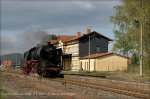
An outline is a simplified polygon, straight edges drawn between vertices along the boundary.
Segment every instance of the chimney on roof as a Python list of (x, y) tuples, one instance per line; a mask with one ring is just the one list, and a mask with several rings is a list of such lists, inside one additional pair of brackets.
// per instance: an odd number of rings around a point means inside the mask
[(81, 36), (81, 32), (77, 32), (77, 37), (80, 37)]
[(91, 29), (89, 28), (86, 29), (86, 34), (87, 34), (91, 33)]

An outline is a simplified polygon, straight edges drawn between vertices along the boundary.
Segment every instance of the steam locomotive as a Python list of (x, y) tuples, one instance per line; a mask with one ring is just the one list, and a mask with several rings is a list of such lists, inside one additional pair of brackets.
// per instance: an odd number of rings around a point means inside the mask
[(62, 70), (61, 62), (62, 50), (61, 48), (58, 49), (49, 42), (47, 42), (43, 44), (38, 44), (37, 46), (32, 48), (24, 53), (25, 64), (24, 65), (22, 69), (23, 69), (24, 74), (35, 73), (39, 74), (37, 75), (46, 76), (57, 76), (61, 75), (62, 76), (60, 73)]

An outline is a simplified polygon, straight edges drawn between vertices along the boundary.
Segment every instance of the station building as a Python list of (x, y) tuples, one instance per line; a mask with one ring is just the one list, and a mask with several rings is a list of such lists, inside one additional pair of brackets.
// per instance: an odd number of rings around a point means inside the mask
[(12, 60), (6, 59), (4, 60), (2, 60), (1, 65), (5, 67), (11, 67), (12, 65)]
[(82, 32), (77, 32), (76, 36), (64, 36), (62, 35), (58, 36), (58, 40), (50, 40), (50, 42), (56, 46), (58, 48), (62, 48), (63, 54), (62, 59), (63, 69), (66, 70), (77, 71), (81, 70), (90, 71), (114, 71), (119, 70), (121, 71), (127, 69), (127, 64), (128, 58), (124, 56), (108, 52), (108, 44), (113, 40), (95, 31), (91, 31), (91, 29), (87, 29), (85, 33), (83, 34), (80, 33)]
[[(85, 71), (89, 70), (92, 71), (125, 71), (127, 69), (128, 65), (127, 66), (128, 61), (128, 57), (123, 56), (118, 54), (107, 52), (109, 53), (106, 53), (94, 54), (83, 57), (80, 60), (80, 67)], [(89, 66), (90, 63), (90, 68)]]

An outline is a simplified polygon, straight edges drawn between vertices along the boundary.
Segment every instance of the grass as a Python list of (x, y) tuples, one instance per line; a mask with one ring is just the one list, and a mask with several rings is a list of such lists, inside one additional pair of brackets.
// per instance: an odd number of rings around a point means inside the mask
[(130, 71), (121, 72), (117, 71), (119, 72), (95, 72), (81, 71), (83, 72), (79, 71), (62, 71), (61, 73), (65, 75), (74, 75), (87, 76), (98, 77), (112, 79), (124, 80), (131, 81), (150, 81), (150, 76), (145, 74), (144, 75), (143, 77), (140, 77), (138, 72), (130, 72), (132, 71), (128, 72)]
[(95, 72), (81, 71), (62, 71), (62, 74), (72, 75), (76, 75), (89, 76), (97, 76), (95, 77), (110, 75), (108, 73), (104, 72)]
[(0, 99), (4, 99), (5, 98), (1, 95), (7, 93), (9, 92), (3, 89), (0, 89)]
[(21, 69), (19, 68), (20, 69), (16, 68), (6, 67), (8, 68), (0, 68), (0, 71), (13, 73), (22, 73)]

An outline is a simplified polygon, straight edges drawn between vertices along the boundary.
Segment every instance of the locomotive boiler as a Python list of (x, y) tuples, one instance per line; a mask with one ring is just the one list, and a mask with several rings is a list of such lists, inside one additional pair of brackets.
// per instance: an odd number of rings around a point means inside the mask
[(62, 49), (60, 48), (58, 49), (49, 42), (46, 43), (37, 45), (37, 46), (32, 48), (24, 53), (25, 65), (23, 66), (23, 70), (25, 74), (28, 74), (32, 72), (33, 73), (37, 73), (38, 75), (47, 76), (56, 76), (61, 75), (60, 73), (62, 69), (61, 60), (62, 53)]

